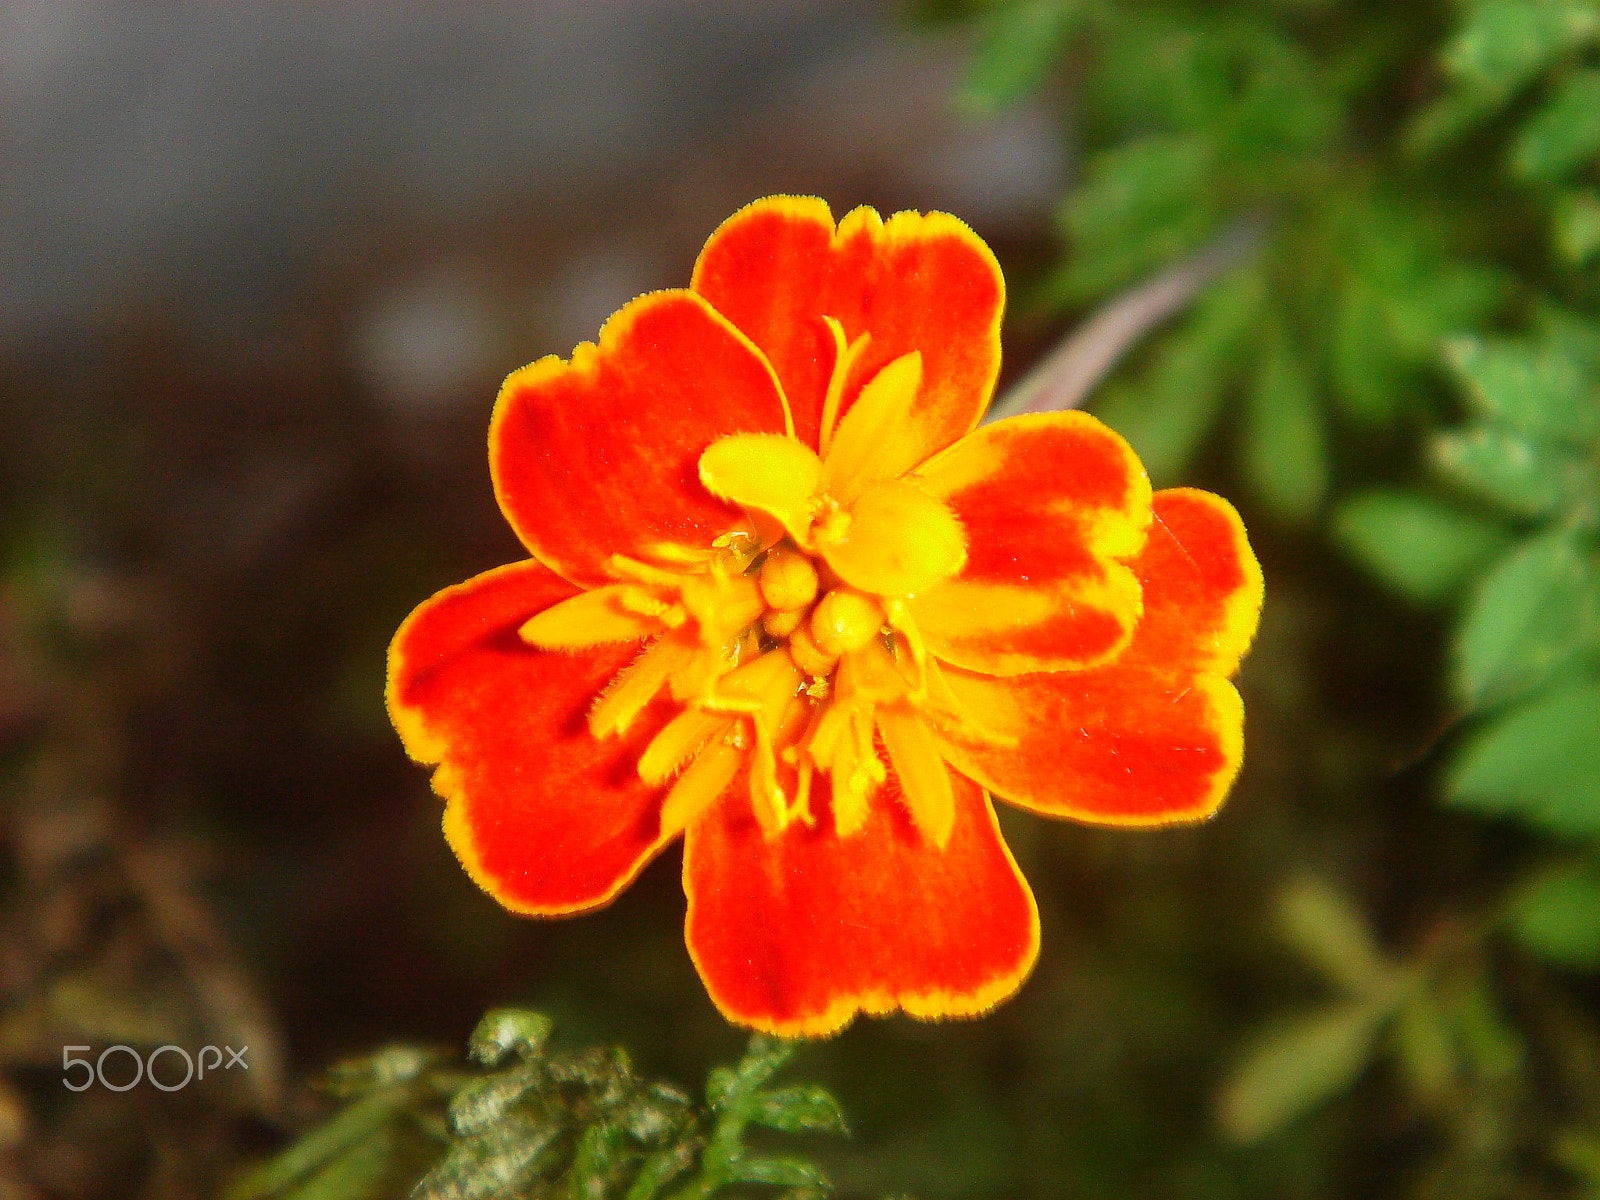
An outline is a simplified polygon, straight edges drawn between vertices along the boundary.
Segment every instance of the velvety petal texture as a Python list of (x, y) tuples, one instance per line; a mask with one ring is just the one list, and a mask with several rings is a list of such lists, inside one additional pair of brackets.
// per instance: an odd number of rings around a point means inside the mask
[(910, 608), (931, 653), (952, 664), (993, 675), (1081, 668), (1109, 659), (1128, 645), (1142, 610), (1142, 588), (1125, 562), (1142, 548), (1150, 518), (1150, 485), (1141, 464), (1123, 439), (1093, 417), (1076, 411), (1017, 417), (983, 427), (922, 466), (916, 474), (923, 486), (947, 505), (965, 529), (968, 548), (964, 567), (957, 576), (912, 598)]
[(763, 354), (702, 299), (684, 290), (651, 293), (628, 304), (607, 322), (597, 344), (579, 344), (568, 361), (548, 356), (512, 374), (501, 389), (490, 427), (490, 465), (499, 505), (522, 541), (536, 557), (569, 580), (588, 586), (608, 581), (605, 563), (614, 553), (649, 560), (680, 551), (699, 553), (738, 520), (740, 510), (715, 498), (699, 482), (697, 463), (709, 444), (725, 434), (786, 432), (787, 420), (781, 391)]
[(1262, 600), (1261, 575), (1232, 506), (1208, 492), (1175, 490), (1156, 493), (1150, 537), (1132, 567), (1144, 590), (1144, 614), (1129, 648), (1113, 662), (1090, 670), (1030, 674), (1004, 679), (951, 669), (944, 675), (963, 710), (980, 715), (988, 740), (944, 728), (941, 748), (956, 767), (1009, 801), (1050, 815), (1110, 824), (1147, 825), (1202, 819), (1216, 811), (1243, 761), (1243, 710), (1237, 692), (1226, 679), (1253, 635)]
[(444, 827), (452, 847), (475, 882), (514, 912), (557, 916), (599, 907), (613, 898), (662, 847), (659, 791), (640, 782), (634, 766), (647, 742), (674, 712), (670, 705), (654, 704), (623, 737), (599, 741), (590, 735), (585, 716), (596, 695), (639, 648), (608, 646), (573, 655), (540, 650), (528, 646), (516, 632), (530, 617), (577, 591), (535, 560), (493, 569), (427, 600), (403, 623), (390, 648), (387, 698), (390, 715), (411, 757), (424, 764), (437, 764), (432, 786), (448, 803)]
[(691, 287), (762, 349), (778, 374), (793, 410), (796, 436), (817, 448), (826, 393), (839, 351), (824, 317), (837, 321), (848, 344), (867, 339), (850, 362), (844, 381), (840, 414), (849, 410), (864, 384), (894, 360), (914, 351), (922, 354), (920, 389), (899, 437), (901, 444), (919, 446), (918, 461), (971, 431), (989, 404), (1000, 363), (999, 327), (1004, 304), (1004, 281), (992, 252), (965, 224), (947, 214), (900, 212), (885, 221), (871, 208), (856, 208), (835, 225), (829, 206), (818, 198), (781, 196), (756, 201), (733, 215), (712, 235), (696, 262)]
[(1152, 491), (1141, 464), (1120, 436), (1082, 412), (1031, 414), (976, 429), (997, 379), (1004, 284), (992, 253), (962, 222), (942, 214), (851, 212), (837, 223), (823, 200), (779, 195), (741, 208), (705, 244), (688, 288), (633, 300), (567, 359), (544, 357), (506, 380), (491, 420), (489, 454), (497, 500), (534, 559), (489, 571), (423, 602), (390, 646), (387, 705), (409, 754), (434, 769), (447, 838), (472, 878), (513, 912), (558, 916), (603, 906), (681, 832), (688, 949), (714, 1003), (731, 1021), (782, 1036), (828, 1036), (862, 1012), (941, 1018), (979, 1015), (1019, 988), (1039, 953), (1038, 909), (997, 827), (990, 793), (1040, 813), (1105, 824), (1148, 825), (1205, 818), (1219, 805), (1242, 762), (1242, 707), (1229, 679), (1255, 632), (1263, 583), (1236, 513), (1208, 492)]
[(973, 1016), (1011, 996), (1031, 969), (1038, 952), (1038, 915), (1032, 896), (1001, 837), (988, 799), (972, 782), (953, 775), (954, 821), (943, 850), (918, 831), (892, 781), (872, 803), (865, 827), (849, 837), (838, 837), (827, 814), (812, 828), (798, 822), (770, 841), (734, 791), (686, 835), (684, 865), (688, 947), (716, 1005), (731, 1020), (785, 1036), (818, 1036), (836, 1032), (857, 1012), (881, 1013), (899, 1009), (924, 1018)]

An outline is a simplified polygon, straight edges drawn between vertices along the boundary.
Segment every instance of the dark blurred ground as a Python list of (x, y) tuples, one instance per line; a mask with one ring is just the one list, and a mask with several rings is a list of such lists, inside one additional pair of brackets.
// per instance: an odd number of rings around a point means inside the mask
[[(1049, 209), (1066, 181), (1062, 137), (1043, 110), (1023, 107), (987, 124), (958, 118), (949, 103), (965, 47), (895, 26), (887, 9), (817, 0), (560, 2), (527, 6), (13, 4), (0, 12), (0, 498), (5, 554), (0, 607), (0, 734), (6, 795), (0, 938), (0, 1198), (200, 1195), (307, 1119), (304, 1079), (338, 1055), (401, 1036), (457, 1045), (489, 1004), (532, 1002), (574, 1037), (631, 1043), (646, 1067), (691, 1084), (742, 1042), (711, 1010), (681, 946), (682, 901), (671, 853), (605, 914), (547, 925), (509, 917), (471, 885), (444, 847), (424, 772), (406, 762), (381, 708), (383, 650), (405, 612), (437, 588), (522, 554), (490, 497), (483, 437), (496, 386), (509, 369), (593, 335), (606, 315), (640, 290), (683, 284), (702, 239), (739, 204), (777, 190), (822, 194), (840, 215), (855, 203), (956, 211), (993, 243), (1016, 279), (1049, 252)], [(859, 1131), (834, 1168), (847, 1187), (938, 1196), (1107, 1194), (1133, 1180), (1194, 1195), (1289, 1194), (1207, 1141), (1208, 1099), (1236, 1031), (1306, 980), (1261, 993), (1263, 899), (1301, 858), (1425, 895), (1428, 864), (1407, 861), (1419, 816), (1398, 762), (1393, 813), (1353, 817), (1334, 802), (1358, 768), (1422, 740), (1413, 680), (1388, 668), (1438, 630), (1412, 617), (1354, 626), (1332, 591), (1349, 577), (1267, 534), (1261, 544), (1275, 598), (1246, 676), (1252, 759), (1231, 806), (1208, 828), (1138, 836), (1005, 819), (1045, 915), (1045, 959), (1020, 998), (987, 1021), (948, 1027), (864, 1021), (801, 1065), (836, 1086)], [(257, 1073), (182, 1093), (63, 1094), (61, 1045), (247, 1040)], [(1007, 331), (1010, 375), (1036, 354), (1049, 330), (1022, 320)], [(1336, 634), (1347, 655), (1318, 664)]]

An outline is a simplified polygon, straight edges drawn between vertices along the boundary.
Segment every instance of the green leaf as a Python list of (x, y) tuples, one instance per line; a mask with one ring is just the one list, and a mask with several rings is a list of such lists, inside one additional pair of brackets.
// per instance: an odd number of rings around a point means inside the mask
[(1595, 490), (1595, 468), (1583, 455), (1555, 444), (1529, 439), (1519, 434), (1482, 424), (1436, 436), (1432, 444), (1433, 458), (1443, 472), (1465, 488), (1521, 517), (1551, 516), (1569, 504)]
[(1560, 81), (1550, 98), (1524, 126), (1513, 147), (1511, 160), (1513, 169), (1524, 178), (1535, 182), (1557, 183), (1600, 154), (1600, 70), (1588, 69), (1573, 72)]
[(703, 1138), (691, 1137), (677, 1142), (651, 1155), (643, 1161), (623, 1200), (653, 1200), (663, 1188), (693, 1167), (704, 1145)]
[(1322, 880), (1305, 876), (1287, 887), (1279, 902), (1279, 915), (1285, 934), (1294, 946), (1331, 981), (1356, 996), (1371, 996), (1388, 989), (1394, 981), (1395, 969), (1380, 950), (1362, 913), (1341, 893)]
[(539, 1121), (514, 1114), (483, 1133), (456, 1142), (443, 1160), (416, 1185), (412, 1200), (488, 1200), (516, 1193), (546, 1165), (544, 1161), (564, 1128), (560, 1122)]
[(400, 1086), (370, 1093), (349, 1105), (313, 1131), (300, 1138), (275, 1157), (246, 1175), (229, 1189), (225, 1200), (252, 1200), (281, 1194), (301, 1179), (333, 1163), (353, 1147), (378, 1138), (383, 1127), (403, 1110), (410, 1097), (409, 1092)]
[(1047, 72), (1080, 9), (1082, 0), (1016, 0), (993, 9), (988, 15), (968, 78), (960, 96), (961, 101), (981, 111), (994, 111), (1010, 105), (1037, 87)]
[(1448, 345), (1445, 359), (1467, 390), (1468, 398), (1481, 414), (1531, 438), (1565, 441), (1582, 448), (1600, 437), (1600, 397), (1578, 361), (1554, 348), (1507, 341), (1490, 342), (1474, 337), (1459, 337)]
[(1524, 540), (1491, 570), (1469, 603), (1455, 639), (1455, 688), (1469, 706), (1480, 707), (1495, 703), (1538, 685), (1579, 653), (1600, 643), (1600, 557), (1588, 540), (1560, 529)]
[(1587, 970), (1600, 967), (1600, 872), (1589, 864), (1565, 864), (1543, 871), (1528, 882), (1513, 898), (1508, 916), (1512, 933), (1523, 946), (1556, 965)]
[(748, 1110), (750, 1119), (759, 1124), (787, 1133), (808, 1132), (847, 1134), (848, 1130), (843, 1114), (837, 1102), (829, 1092), (817, 1085), (800, 1085), (759, 1092)]
[(1413, 1091), (1426, 1100), (1437, 1100), (1446, 1096), (1455, 1085), (1462, 1068), (1462, 1058), (1449, 1025), (1431, 989), (1419, 988), (1414, 990), (1399, 1012), (1394, 1031), (1396, 1053), (1400, 1067)]
[(731, 1182), (811, 1188), (826, 1190), (831, 1187), (828, 1177), (820, 1168), (804, 1160), (790, 1158), (743, 1156), (730, 1163), (729, 1177)]
[(1347, 281), (1333, 310), (1330, 344), (1331, 366), (1336, 398), (1345, 414), (1366, 424), (1380, 424), (1392, 420), (1405, 388), (1405, 372), (1397, 357), (1388, 315), (1389, 302), (1383, 291), (1360, 276)]
[(751, 1036), (744, 1056), (735, 1068), (715, 1068), (708, 1074), (706, 1095), (708, 1104), (714, 1111), (741, 1105), (791, 1058), (797, 1047), (794, 1041), (757, 1033)]
[(1600, 251), (1600, 191), (1590, 188), (1563, 192), (1557, 199), (1552, 215), (1551, 235), (1554, 248), (1563, 261), (1570, 267), (1583, 266)]
[(1559, 56), (1593, 38), (1600, 29), (1600, 11), (1583, 0), (1480, 0), (1468, 9), (1466, 19), (1443, 51), (1443, 62), (1449, 73), (1469, 86), (1506, 99)]
[(1198, 303), (1187, 321), (1159, 344), (1152, 363), (1136, 383), (1111, 391), (1095, 407), (1096, 415), (1129, 440), (1158, 486), (1175, 480), (1212, 424), (1240, 351), (1252, 331), (1260, 305), (1259, 277), (1253, 272), (1242, 272), (1215, 285)]
[(534, 1057), (540, 1053), (552, 1028), (552, 1021), (542, 1014), (529, 1010), (504, 1008), (492, 1010), (483, 1017), (471, 1036), (469, 1050), (471, 1057), (487, 1065), (495, 1065), (513, 1051), (523, 1057)]
[(1558, 835), (1593, 836), (1600, 833), (1600, 680), (1591, 676), (1566, 682), (1535, 697), (1486, 723), (1465, 743), (1446, 780), (1446, 792), (1451, 802), (1488, 814), (1511, 816)]
[(1244, 430), (1244, 463), (1246, 472), (1271, 509), (1289, 521), (1305, 522), (1314, 517), (1327, 491), (1331, 473), (1322, 410), (1312, 378), (1287, 338), (1279, 335), (1262, 358), (1253, 388), (1249, 391)]
[(1412, 601), (1423, 604), (1437, 602), (1454, 593), (1508, 545), (1512, 536), (1502, 527), (1456, 508), (1415, 493), (1377, 489), (1355, 495), (1335, 509), (1333, 531), (1341, 544), (1379, 578)]
[(1165, 266), (1201, 245), (1216, 229), (1219, 216), (1214, 201), (1214, 189), (1207, 186), (1215, 161), (1211, 147), (1196, 137), (1152, 134), (1126, 142), (1091, 157), (1082, 184), (1068, 195), (1062, 213), (1074, 249), (1061, 275), (1045, 292), (1058, 303), (1096, 298), (1140, 275)]
[(515, 1068), (470, 1081), (461, 1088), (452, 1099), (448, 1111), (451, 1126), (460, 1136), (473, 1134), (503, 1119), (510, 1108), (540, 1083), (541, 1075), (538, 1063), (524, 1063)]
[(1353, 1083), (1369, 1061), (1380, 1024), (1388, 1014), (1388, 1006), (1366, 1001), (1343, 1004), (1303, 1017), (1261, 1037), (1238, 1066), (1218, 1097), (1218, 1122), (1225, 1135), (1238, 1142), (1251, 1142), (1269, 1135)]
[(394, 1193), (395, 1160), (399, 1156), (394, 1130), (381, 1127), (357, 1144), (348, 1148), (291, 1191), (283, 1193), (283, 1200), (379, 1200)]

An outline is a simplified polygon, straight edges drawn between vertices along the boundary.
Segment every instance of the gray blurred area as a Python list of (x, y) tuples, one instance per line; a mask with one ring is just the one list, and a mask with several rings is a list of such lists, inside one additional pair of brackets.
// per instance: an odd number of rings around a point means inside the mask
[[(0, 9), (0, 203), (0, 331), (27, 332), (94, 320), (113, 307), (168, 296), (221, 326), (252, 320), (304, 287), (309, 273), (350, 265), (339, 250), (372, 250), (373, 231), (404, 224), (416, 237), (378, 294), (358, 352), (383, 385), (419, 395), (438, 390), (453, 358), (467, 358), (483, 314), (470, 313), (487, 258), (533, 294), (499, 300), (532, 305), (557, 343), (591, 334), (599, 319), (639, 288), (682, 282), (651, 254), (663, 223), (674, 223), (673, 269), (730, 208), (768, 190), (820, 191), (841, 211), (862, 198), (955, 210), (981, 229), (1037, 221), (1059, 185), (1058, 141), (1038, 111), (1020, 111), (995, 124), (961, 121), (949, 101), (963, 48), (896, 28), (883, 7), (835, 0), (549, 0), (520, 4), (150, 4), (23, 0)], [(541, 234), (536, 259), (506, 262), (511, 229)]]

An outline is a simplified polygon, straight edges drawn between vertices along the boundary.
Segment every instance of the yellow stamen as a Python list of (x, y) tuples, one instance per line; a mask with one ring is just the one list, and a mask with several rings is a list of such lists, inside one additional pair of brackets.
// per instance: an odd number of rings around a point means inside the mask
[(663, 783), (688, 759), (714, 738), (727, 731), (733, 722), (728, 716), (690, 707), (670, 721), (653, 739), (639, 760), (637, 771), (643, 781), (653, 786)]
[(859, 592), (845, 589), (835, 589), (823, 597), (814, 610), (810, 624), (810, 632), (818, 647), (826, 654), (837, 656), (863, 646), (875, 636), (884, 623), (886, 614), (875, 600)]
[(822, 650), (812, 635), (808, 623), (802, 623), (793, 630), (788, 639), (788, 649), (795, 663), (805, 675), (816, 677), (826, 677), (831, 673), (839, 657)]
[(770, 552), (762, 566), (759, 577), (760, 592), (772, 608), (785, 611), (801, 609), (810, 604), (816, 597), (818, 588), (818, 575), (810, 558), (795, 551), (779, 548)]
[(735, 778), (746, 757), (744, 748), (730, 739), (731, 731), (704, 748), (678, 779), (664, 801), (660, 818), (662, 832), (669, 835), (682, 831), (692, 823), (722, 794)]
[(690, 661), (696, 652), (695, 644), (681, 634), (673, 633), (660, 638), (629, 666), (616, 676), (590, 712), (588, 723), (593, 736), (601, 738), (624, 731), (674, 674)]
[(805, 608), (788, 611), (770, 610), (762, 619), (763, 628), (772, 638), (781, 639), (788, 638), (809, 614)]

